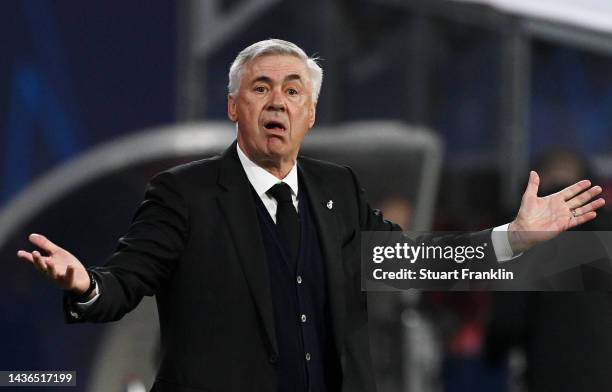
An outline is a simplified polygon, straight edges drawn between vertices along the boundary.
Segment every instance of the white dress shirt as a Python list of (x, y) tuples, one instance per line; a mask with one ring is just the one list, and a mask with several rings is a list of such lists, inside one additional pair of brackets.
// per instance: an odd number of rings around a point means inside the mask
[(281, 180), (250, 160), (236, 143), (239, 159), (250, 183), (253, 187), (263, 203), (275, 223), (276, 221), (277, 202), (275, 198), (267, 194), (267, 191), (275, 185), (281, 182), (286, 183), (291, 189), (291, 194), (293, 205), (299, 213), (298, 198), (298, 183), (297, 166), (295, 163), (289, 173)]

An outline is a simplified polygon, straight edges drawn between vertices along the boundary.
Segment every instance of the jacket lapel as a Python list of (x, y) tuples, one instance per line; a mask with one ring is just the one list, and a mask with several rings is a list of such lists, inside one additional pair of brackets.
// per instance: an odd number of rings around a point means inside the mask
[(327, 207), (329, 201), (334, 199), (327, 192), (323, 181), (314, 170), (310, 170), (306, 162), (298, 160), (298, 165), (302, 173), (302, 179), (311, 200), (313, 213), (320, 238), (326, 268), (328, 293), (330, 301), (332, 322), (336, 348), (339, 356), (342, 356), (344, 340), (343, 336), (345, 318), (346, 314), (343, 264), (336, 219), (332, 208)]
[(264, 326), (270, 346), (274, 354), (278, 355), (278, 349), (275, 332), (273, 309), (270, 287), (270, 282), (265, 253), (257, 216), (256, 207), (254, 202), (250, 185), (238, 158), (236, 150), (236, 141), (222, 154), (218, 183), (225, 191), (218, 196), (219, 205), (227, 220), (244, 273)]

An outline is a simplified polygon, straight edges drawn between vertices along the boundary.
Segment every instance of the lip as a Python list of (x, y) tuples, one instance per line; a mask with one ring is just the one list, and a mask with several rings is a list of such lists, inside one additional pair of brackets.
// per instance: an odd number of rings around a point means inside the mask
[(286, 133), (288, 128), (286, 123), (284, 121), (277, 119), (267, 119), (262, 121), (261, 127), (268, 133), (276, 135), (282, 135)]

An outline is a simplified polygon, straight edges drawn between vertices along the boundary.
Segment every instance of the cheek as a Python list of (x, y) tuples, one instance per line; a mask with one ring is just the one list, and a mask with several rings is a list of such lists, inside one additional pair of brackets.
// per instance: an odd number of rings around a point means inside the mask
[(247, 113), (253, 110), (253, 109), (257, 104), (251, 97), (245, 96), (247, 97), (243, 97), (243, 98), (238, 106), (239, 110), (244, 113)]
[(303, 122), (307, 122), (311, 118), (310, 111), (308, 108), (308, 106), (302, 103), (296, 103), (289, 105), (290, 113), (290, 117), (295, 121)]
[(241, 118), (243, 122), (252, 125), (250, 126), (255, 126), (259, 121), (259, 114), (260, 112), (253, 106), (246, 106), (242, 108), (241, 114)]

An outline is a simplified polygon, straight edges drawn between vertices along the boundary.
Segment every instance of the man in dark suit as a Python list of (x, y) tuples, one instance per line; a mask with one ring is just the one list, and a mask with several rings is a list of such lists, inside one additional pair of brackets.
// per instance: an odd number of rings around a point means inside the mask
[[(32, 263), (66, 290), (65, 304), (67, 321), (115, 321), (134, 308), (144, 295), (156, 295), (159, 313), (162, 345), (160, 366), (153, 391), (375, 391), (369, 349), (366, 298), (360, 287), (360, 231), (399, 230), (398, 226), (384, 220), (379, 212), (372, 210), (351, 169), (298, 156), (301, 140), (314, 124), (322, 69), (297, 46), (282, 40), (267, 40), (253, 44), (239, 54), (229, 70), (228, 118), (237, 124), (237, 140), (220, 156), (173, 168), (153, 178), (128, 233), (120, 239), (117, 251), (103, 267), (87, 269), (71, 254), (40, 235), (31, 235), (29, 240), (47, 253), (19, 251), (18, 256)], [(558, 232), (593, 218), (603, 201), (589, 201), (602, 190), (585, 180), (547, 198), (537, 198), (537, 175), (533, 173), (517, 218), (510, 225), (505, 245), (494, 245), (496, 253), (510, 247), (510, 256), (541, 240), (520, 233), (546, 229)], [(490, 231), (478, 235), (490, 238)]]

